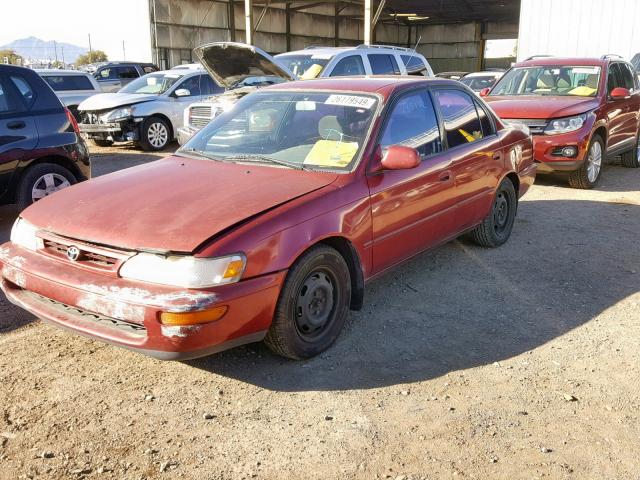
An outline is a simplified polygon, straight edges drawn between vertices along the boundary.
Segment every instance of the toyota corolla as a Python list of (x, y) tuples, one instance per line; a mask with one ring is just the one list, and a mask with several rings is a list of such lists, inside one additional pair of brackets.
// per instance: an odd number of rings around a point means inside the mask
[(164, 359), (185, 359), (206, 355), (241, 344), (264, 340), (275, 352), (293, 359), (309, 358), (327, 349), (338, 337), (350, 309), (362, 307), (366, 282), (417, 254), (467, 233), (482, 247), (498, 247), (510, 238), (519, 199), (535, 180), (531, 140), (525, 127), (504, 125), (473, 92), (457, 82), (435, 79), (381, 77), (328, 79), (280, 84), (249, 94), (209, 124), (174, 155), (155, 162), (107, 175), (61, 191), (26, 209), (14, 225), (10, 241), (0, 248), (1, 286), (9, 299), (38, 317), (81, 334)]

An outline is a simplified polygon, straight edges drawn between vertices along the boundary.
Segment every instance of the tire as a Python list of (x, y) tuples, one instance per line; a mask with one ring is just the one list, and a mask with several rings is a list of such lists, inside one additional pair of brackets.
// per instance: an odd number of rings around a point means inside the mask
[(587, 155), (580, 169), (570, 173), (568, 180), (569, 184), (572, 188), (585, 189), (591, 189), (595, 187), (601, 175), (602, 165), (605, 155), (604, 142), (599, 135), (594, 135), (591, 140), (587, 151)]
[(490, 213), (481, 224), (471, 231), (471, 236), (475, 243), (483, 247), (494, 248), (504, 244), (510, 237), (514, 224), (517, 211), (517, 195), (513, 184), (510, 179), (505, 178), (500, 184), (495, 194)]
[(640, 168), (640, 131), (636, 140), (636, 144), (634, 149), (621, 155), (621, 165), (626, 168)]
[(161, 151), (167, 146), (172, 139), (171, 129), (168, 123), (160, 117), (153, 116), (146, 119), (142, 124), (140, 128), (140, 136), (139, 143), (142, 149), (146, 151)]
[(112, 146), (114, 142), (110, 140), (102, 139), (97, 139), (93, 138), (95, 139), (91, 139), (92, 143), (97, 146), (100, 147), (108, 147)]
[(57, 164), (47, 163), (41, 163), (28, 168), (23, 175), (18, 186), (16, 202), (21, 210), (27, 207), (36, 201), (57, 191), (77, 183), (77, 179), (69, 170)]
[(328, 246), (319, 245), (310, 249), (299, 258), (290, 269), (281, 291), (272, 324), (264, 340), (267, 346), (278, 355), (296, 360), (308, 359), (319, 354), (327, 349), (334, 343), (343, 327), (348, 314), (351, 297), (351, 280), (347, 264), (339, 252)]

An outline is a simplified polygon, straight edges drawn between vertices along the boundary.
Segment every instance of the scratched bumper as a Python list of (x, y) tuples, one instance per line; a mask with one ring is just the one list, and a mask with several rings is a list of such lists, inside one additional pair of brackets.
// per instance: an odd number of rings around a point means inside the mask
[[(0, 287), (11, 302), (23, 308), (39, 318), (79, 334), (137, 351), (160, 359), (179, 360), (200, 357), (242, 344), (262, 340), (270, 325), (285, 272), (280, 272), (206, 290), (186, 290), (131, 281), (84, 270), (7, 243), (0, 248)], [(161, 312), (185, 312), (203, 310), (218, 305), (226, 305), (228, 309), (224, 317), (216, 322), (186, 327), (163, 326), (158, 320)]]

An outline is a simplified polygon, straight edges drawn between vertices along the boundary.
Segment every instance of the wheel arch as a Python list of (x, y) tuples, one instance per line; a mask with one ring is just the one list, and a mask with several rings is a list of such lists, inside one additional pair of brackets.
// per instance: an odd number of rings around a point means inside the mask
[(608, 132), (607, 127), (603, 124), (599, 124), (594, 130), (591, 135), (591, 138), (589, 138), (589, 143), (593, 137), (597, 135), (601, 137), (604, 143), (605, 152), (608, 147)]

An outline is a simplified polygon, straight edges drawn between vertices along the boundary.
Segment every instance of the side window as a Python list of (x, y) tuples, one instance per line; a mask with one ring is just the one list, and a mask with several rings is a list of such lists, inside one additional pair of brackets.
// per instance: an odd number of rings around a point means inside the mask
[(139, 76), (138, 72), (135, 67), (130, 66), (127, 66), (123, 67), (118, 67), (117, 70), (118, 74), (118, 78), (123, 79), (134, 79), (139, 77)]
[(618, 64), (610, 64), (609, 69), (607, 80), (607, 92), (610, 94), (613, 89), (617, 87), (622, 86)]
[(116, 69), (111, 67), (107, 67), (102, 69), (97, 72), (96, 77), (99, 80), (115, 80), (119, 77), (117, 77)]
[(198, 75), (192, 77), (185, 80), (179, 85), (178, 85), (176, 89), (185, 89), (189, 90), (191, 96), (201, 96), (201, 82), (205, 81), (204, 75)]
[(474, 142), (483, 138), (482, 128), (474, 102), (470, 96), (463, 91), (453, 90), (436, 90), (435, 93), (436, 100), (443, 117), (447, 141), (449, 148)]
[(479, 117), (482, 131), (483, 138), (494, 134), (495, 132), (493, 124), (489, 116), (486, 112), (483, 107), (476, 102), (475, 106)]
[(360, 55), (352, 55), (344, 58), (339, 61), (331, 72), (330, 76), (347, 76), (364, 75), (366, 74), (362, 59)]
[(373, 75), (387, 75), (399, 74), (400, 71), (394, 56), (386, 54), (367, 54), (371, 67)]
[(5, 92), (2, 84), (0, 81), (0, 114), (5, 113), (10, 111), (8, 95), (8, 92)]
[(431, 99), (427, 92), (422, 90), (408, 93), (401, 97), (393, 106), (387, 118), (387, 122), (380, 140), (380, 145), (383, 149), (389, 146), (398, 144), (412, 147), (417, 149), (423, 158), (441, 151), (441, 138), (436, 115)]
[(202, 95), (212, 95), (221, 93), (225, 90), (223, 88), (217, 85), (209, 75), (201, 75), (201, 91)]
[(416, 55), (401, 55), (401, 58), (409, 75), (422, 75), (426, 69), (424, 62)]
[(631, 91), (635, 90), (635, 84), (634, 75), (628, 65), (623, 63), (618, 64), (620, 69), (623, 86)]
[(25, 78), (21, 76), (17, 75), (12, 75), (10, 78), (22, 97), (27, 108), (30, 108), (33, 103), (35, 96), (33, 91), (31, 87)]

